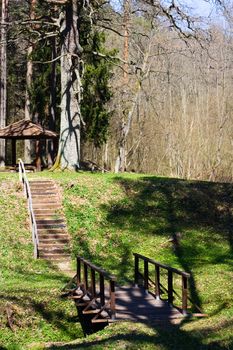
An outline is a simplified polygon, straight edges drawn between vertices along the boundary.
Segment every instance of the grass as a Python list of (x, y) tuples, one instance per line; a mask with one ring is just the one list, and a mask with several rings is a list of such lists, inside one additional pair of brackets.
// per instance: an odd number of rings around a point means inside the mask
[(83, 336), (74, 308), (59, 298), (60, 292), (67, 279), (53, 267), (44, 261), (39, 260), (35, 261), (32, 256), (33, 248), (32, 246), (25, 200), (23, 197), (22, 189), (19, 185), (16, 176), (8, 174), (0, 174), (0, 203), (1, 207), (0, 216), (0, 264), (1, 268), (0, 273), (0, 349), (25, 349), (26, 344), (42, 340), (47, 341), (56, 341), (60, 340), (67, 341)]
[[(31, 248), (29, 234), (27, 230), (17, 236), (18, 241), (27, 235), (27, 243), (23, 242), (20, 247), (26, 265), (14, 277), (5, 259), (4, 271), (8, 271), (8, 279), (4, 281), (5, 290), (9, 289), (13, 294), (12, 286), (20, 285), (25, 292), (24, 296), (39, 290), (42, 295), (38, 299), (38, 303), (44, 306), (32, 310), (38, 318), (27, 326), (18, 327), (13, 337), (17, 336), (21, 344), (35, 343), (31, 348), (40, 349), (46, 348), (53, 349), (151, 349), (159, 350), (182, 349), (233, 349), (233, 307), (232, 303), (233, 277), (233, 184), (228, 184), (188, 181), (133, 174), (124, 175), (58, 172), (52, 173), (46, 172), (32, 176), (43, 176), (52, 178), (62, 186), (65, 214), (70, 232), (72, 236), (73, 256), (80, 254), (116, 274), (119, 283), (126, 284), (133, 279), (133, 252), (137, 252), (162, 262), (192, 273), (190, 292), (192, 300), (210, 317), (199, 319), (187, 320), (178, 326), (170, 326), (169, 329), (129, 323), (111, 325), (99, 333), (66, 345), (66, 341), (81, 337), (81, 332), (77, 323), (69, 323), (69, 317), (74, 317), (74, 311), (70, 302), (57, 301), (58, 290), (66, 279), (43, 262), (34, 262), (30, 257)], [(32, 331), (41, 321), (43, 326), (43, 345), (39, 334)], [(177, 234), (180, 238), (180, 244), (174, 247), (171, 238)], [(17, 224), (22, 228), (26, 218), (26, 212)], [(49, 297), (54, 303), (46, 302), (45, 295), (49, 290)], [(3, 327), (3, 334), (6, 338), (7, 330), (12, 337), (12, 331)], [(30, 277), (28, 281), (21, 281), (27, 273)], [(25, 330), (32, 334), (23, 337)], [(60, 340), (62, 344), (52, 344)], [(12, 246), (6, 255), (11, 254)], [(51, 317), (45, 318), (48, 311)], [(57, 331), (52, 334), (53, 327)], [(14, 249), (18, 251), (17, 243)], [(18, 270), (18, 260), (16, 264)]]

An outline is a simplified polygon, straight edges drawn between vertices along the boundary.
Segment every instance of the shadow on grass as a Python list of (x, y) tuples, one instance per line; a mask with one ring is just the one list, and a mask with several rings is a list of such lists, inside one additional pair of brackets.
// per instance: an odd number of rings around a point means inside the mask
[[(133, 180), (120, 177), (116, 177), (115, 181), (120, 184), (126, 195), (126, 199), (116, 202), (111, 202), (109, 206), (102, 207), (107, 213), (108, 222), (121, 229), (127, 229), (129, 232), (142, 234), (145, 240), (150, 237), (162, 236), (173, 241), (173, 250), (179, 263), (186, 272), (191, 272), (195, 264), (200, 264), (203, 259), (208, 255), (210, 263), (222, 263), (226, 262), (231, 265), (233, 249), (233, 184), (214, 183), (161, 178), (144, 176), (137, 180)], [(195, 280), (193, 275), (191, 282), (192, 290), (192, 296), (195, 302), (200, 306), (200, 301), (195, 290)], [(222, 253), (219, 249), (219, 242), (223, 242), (229, 245), (229, 250)], [(185, 230), (194, 230), (199, 231), (201, 236), (194, 234), (193, 237)], [(177, 233), (180, 237), (181, 245), (176, 240)], [(204, 240), (201, 249), (199, 244), (200, 239)], [(150, 258), (156, 258), (156, 256)]]
[(232, 234), (233, 224), (232, 220), (233, 208), (233, 184), (229, 184), (187, 181), (183, 180), (152, 177), (145, 176), (138, 180), (134, 180), (117, 177), (115, 181), (120, 184), (124, 191), (127, 199), (116, 202), (112, 202), (110, 206), (105, 208), (108, 212), (108, 220), (115, 223), (120, 227), (130, 226), (133, 231), (142, 229), (146, 231), (150, 234), (166, 234), (170, 235), (172, 231), (195, 227), (212, 228), (215, 230), (220, 230), (222, 235), (229, 240), (232, 249), (233, 251), (233, 238)]
[[(75, 339), (79, 336), (83, 336), (82, 329), (77, 335), (77, 326), (74, 330), (71, 324), (79, 322), (78, 316), (68, 316), (66, 308), (67, 301), (62, 301), (60, 297), (61, 289), (71, 278), (58, 271), (57, 267), (49, 262), (42, 262), (51, 270), (45, 272), (38, 267), (38, 271), (24, 269), (20, 267), (14, 267), (12, 275), (14, 279), (11, 280), (11, 284), (3, 286), (0, 292), (0, 305), (3, 312), (2, 318), (4, 326), (12, 327), (15, 335), (19, 329), (30, 329), (33, 323), (37, 324), (38, 320), (41, 324), (41, 332), (43, 335), (43, 327), (45, 327), (45, 335), (48, 331), (48, 326), (51, 327), (51, 332), (58, 331), (62, 334), (67, 336), (71, 339)], [(14, 282), (14, 288), (11, 287)]]
[[(179, 265), (186, 271), (191, 273), (190, 288), (191, 298), (196, 305), (201, 307), (201, 300), (196, 285), (196, 276), (192, 273), (194, 268), (201, 265), (203, 260), (208, 256), (207, 264), (225, 263), (232, 267), (233, 239), (233, 184), (186, 181), (145, 176), (136, 181), (122, 177), (116, 177), (115, 181), (120, 184), (126, 195), (123, 200), (113, 201), (108, 205), (102, 206), (103, 211), (107, 212), (107, 220), (117, 228), (122, 230), (126, 229), (131, 232), (133, 237), (134, 233), (143, 233), (145, 239), (158, 235), (172, 240), (173, 244), (172, 249)], [(199, 331), (186, 332), (177, 325), (172, 325), (168, 323), (168, 328), (156, 327), (156, 335), (152, 336), (138, 332), (130, 332), (118, 335), (111, 335), (106, 339), (95, 341), (87, 341), (83, 345), (53, 346), (49, 349), (71, 349), (92, 348), (99, 349), (108, 348), (108, 344), (124, 341), (136, 344), (126, 348), (143, 348), (143, 343), (152, 345), (156, 344), (167, 350), (180, 349), (214, 349), (222, 350), (226, 348), (220, 342), (212, 340), (211, 345), (205, 345), (205, 336), (214, 330), (212, 328)], [(129, 261), (132, 254), (131, 245), (126, 242), (120, 242), (121, 256), (121, 261), (118, 267), (120, 276), (125, 276), (132, 267)], [(83, 241), (83, 246), (88, 258), (92, 259), (92, 255), (87, 242)], [(219, 242), (228, 243), (229, 250), (219, 250)], [(115, 257), (111, 256), (109, 266), (115, 266)], [(195, 230), (194, 237), (188, 237), (190, 230)], [(199, 250), (200, 237), (203, 241), (202, 250)], [(233, 346), (233, 341), (230, 342), (229, 349)], [(232, 320), (226, 326), (232, 326)], [(199, 238), (198, 231), (203, 233)], [(156, 255), (150, 257), (156, 259)], [(180, 239), (176, 240), (179, 234)], [(138, 250), (142, 249), (139, 245)]]
[[(202, 350), (221, 350), (232, 349), (233, 344), (233, 340), (230, 341), (227, 346), (221, 345), (221, 341), (214, 341), (209, 344), (204, 344), (205, 333), (195, 332), (191, 334), (182, 330), (178, 326), (172, 325), (168, 325), (166, 328), (157, 326), (152, 328), (156, 330), (154, 335), (148, 334), (135, 330), (121, 334), (117, 334), (111, 335), (102, 339), (90, 341), (87, 340), (81, 344), (53, 345), (47, 348), (51, 350), (61, 350), (92, 349), (98, 350), (103, 349), (116, 349), (117, 347), (127, 349), (161, 349), (172, 350), (176, 349), (183, 350), (193, 349)], [(231, 324), (226, 326), (232, 326), (232, 321)]]

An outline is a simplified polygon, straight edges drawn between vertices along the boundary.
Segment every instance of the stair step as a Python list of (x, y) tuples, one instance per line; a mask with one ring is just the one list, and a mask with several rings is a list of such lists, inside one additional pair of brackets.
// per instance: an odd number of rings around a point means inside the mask
[(34, 186), (30, 186), (31, 190), (31, 192), (40, 192), (38, 191), (47, 192), (52, 192), (56, 191), (57, 193), (57, 187), (53, 185), (49, 186), (40, 186), (36, 185)]
[(49, 209), (53, 208), (58, 210), (62, 208), (60, 204), (61, 203), (53, 202), (39, 202), (35, 203), (33, 200), (33, 209)]
[(65, 221), (63, 220), (36, 220), (37, 226), (47, 226), (45, 227), (50, 226), (58, 226), (65, 227), (66, 225)]
[(38, 191), (47, 192), (54, 192), (58, 193), (58, 191), (57, 187), (53, 186), (41, 186), (35, 185), (37, 186), (30, 186), (31, 192), (40, 192)]
[(47, 199), (47, 201), (39, 201), (32, 199), (32, 204), (33, 208), (37, 209), (41, 208), (45, 208), (47, 209), (51, 208), (55, 209), (57, 208), (61, 208), (61, 206), (58, 201), (51, 201)]
[[(43, 197), (40, 198), (36, 197), (37, 198), (32, 198), (33, 207), (35, 206), (36, 208), (40, 208), (40, 205), (43, 209), (47, 204), (47, 206), (50, 205), (57, 206), (61, 207), (61, 205), (60, 201), (55, 198), (56, 197), (52, 198), (47, 198), (47, 199)], [(52, 207), (47, 207), (50, 208)]]
[(66, 233), (68, 232), (60, 233), (42, 232), (38, 231), (38, 234), (39, 238), (44, 239), (68, 239), (68, 240), (70, 239), (68, 234)]
[(53, 208), (45, 207), (43, 206), (42, 208), (36, 207), (34, 210), (34, 214), (39, 215), (53, 215), (60, 216), (64, 217), (63, 211), (61, 207), (59, 208)]
[(65, 244), (59, 245), (55, 245), (39, 244), (39, 249), (41, 252), (52, 253), (57, 253), (68, 254), (69, 250), (69, 247), (64, 245)]
[(68, 237), (66, 238), (53, 238), (43, 237), (39, 237), (39, 241), (40, 245), (47, 244), (68, 244), (70, 243), (70, 239), (69, 241)]
[(46, 195), (41, 196), (37, 195), (36, 196), (32, 195), (32, 198), (33, 202), (48, 202), (48, 201), (50, 202), (61, 203), (60, 199), (56, 196), (54, 195), (50, 195), (46, 196)]
[(57, 196), (53, 195), (52, 197), (52, 195), (46, 196), (42, 195), (44, 196), (39, 196), (40, 195), (36, 196), (32, 196), (33, 203), (34, 202), (56, 202), (54, 203), (60, 202), (60, 200)]
[(32, 179), (29, 181), (31, 186), (31, 184), (46, 184), (44, 183), (49, 184), (54, 184), (54, 181), (52, 180), (45, 180), (47, 179), (42, 180)]
[(36, 221), (38, 225), (41, 224), (49, 224), (51, 225), (56, 224), (54, 225), (59, 224), (64, 224), (65, 226), (65, 222), (63, 218), (58, 218), (60, 219), (40, 219), (36, 220)]
[(65, 230), (62, 232), (52, 232), (51, 229), (47, 229), (49, 230), (38, 230), (38, 235), (43, 239), (66, 239), (70, 240), (70, 236), (68, 235), (67, 230)]
[[(52, 221), (56, 221), (61, 219), (61, 218), (58, 219), (56, 215), (47, 216), (43, 215), (35, 215), (35, 218), (37, 223), (41, 222), (45, 223), (43, 222)], [(62, 218), (62, 222), (66, 223), (65, 222), (64, 218)]]
[(47, 185), (49, 186), (42, 185), (44, 186), (40, 185), (30, 185), (30, 188), (32, 192), (45, 191), (54, 192), (52, 191), (57, 191), (57, 187), (53, 185)]
[(40, 228), (38, 228), (38, 233), (41, 234), (66, 234), (67, 236), (67, 230), (63, 228), (52, 228), (50, 227), (46, 229)]
[(46, 230), (49, 229), (47, 230), (52, 229), (59, 229), (66, 228), (66, 225), (64, 224), (51, 224), (53, 225), (49, 224), (41, 224), (37, 225), (38, 230), (39, 229), (44, 229)]
[(52, 254), (40, 252), (39, 255), (40, 258), (42, 258), (50, 260), (61, 260), (61, 261), (65, 260), (70, 259), (70, 255), (68, 254)]
[(45, 195), (45, 196), (49, 194), (57, 195), (58, 197), (58, 192), (54, 189), (31, 189), (32, 196), (33, 195)]
[(54, 186), (41, 186), (35, 185), (37, 186), (30, 186), (31, 191), (32, 193), (36, 192), (35, 193), (40, 191), (43, 192), (54, 192), (58, 193), (58, 189)]
[(45, 216), (50, 215), (61, 215), (63, 213), (62, 210), (51, 209), (47, 208), (41, 209), (36, 208), (35, 210), (34, 208), (34, 213), (36, 216), (45, 215)]
[(61, 205), (57, 202), (36, 202), (36, 204), (33, 200), (33, 209), (53, 209), (57, 211), (60, 209), (61, 210), (62, 210)]
[(47, 194), (45, 193), (40, 193), (42, 194), (36, 193), (32, 193), (32, 198), (34, 199), (41, 200), (51, 198), (53, 200), (55, 199), (60, 200), (60, 199), (57, 193), (53, 193), (49, 192)]

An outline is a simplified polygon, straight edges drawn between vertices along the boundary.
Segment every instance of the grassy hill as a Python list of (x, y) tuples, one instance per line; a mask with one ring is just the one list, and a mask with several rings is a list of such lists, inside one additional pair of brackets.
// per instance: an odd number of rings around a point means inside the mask
[[(233, 349), (233, 305), (232, 301), (233, 279), (233, 185), (160, 178), (154, 176), (130, 174), (122, 175), (60, 172), (52, 173), (45, 172), (31, 176), (40, 176), (52, 178), (60, 184), (63, 192), (64, 205), (69, 231), (72, 237), (73, 255), (80, 254), (116, 274), (119, 282), (124, 284), (133, 279), (133, 252), (138, 252), (161, 262), (192, 273), (190, 295), (196, 305), (209, 315), (208, 318), (186, 320), (179, 326), (171, 326), (167, 329), (127, 323), (111, 325), (99, 333), (83, 339), (83, 335), (72, 303), (59, 299), (59, 292), (67, 279), (46, 262), (33, 260), (29, 231), (26, 222), (27, 215), (20, 189), (14, 175), (1, 175), (1, 224), (0, 234), (1, 254), (0, 329), (0, 344), (7, 349), (23, 349), (34, 343), (31, 349), (43, 349), (47, 342), (46, 348), (53, 349), (168, 349)], [(173, 244), (172, 238), (176, 234), (180, 239), (178, 246)], [(11, 330), (8, 319), (12, 312), (12, 326)], [(76, 339), (72, 345), (64, 343)], [(51, 345), (59, 340), (63, 344)]]

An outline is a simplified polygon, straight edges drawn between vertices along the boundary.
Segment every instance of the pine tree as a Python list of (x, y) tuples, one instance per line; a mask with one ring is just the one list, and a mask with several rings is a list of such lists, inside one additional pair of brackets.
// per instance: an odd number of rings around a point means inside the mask
[(109, 120), (112, 114), (111, 112), (107, 110), (107, 103), (111, 100), (112, 94), (109, 85), (109, 81), (111, 77), (112, 61), (107, 60), (108, 55), (114, 56), (115, 51), (107, 52), (104, 47), (105, 41), (105, 34), (95, 30), (90, 36), (88, 41), (84, 46), (85, 66), (85, 70), (82, 81), (83, 83), (83, 98), (81, 102), (81, 112), (85, 125), (85, 126), (82, 130), (82, 141), (88, 140), (93, 142), (96, 148), (98, 147), (106, 141), (109, 123)]

